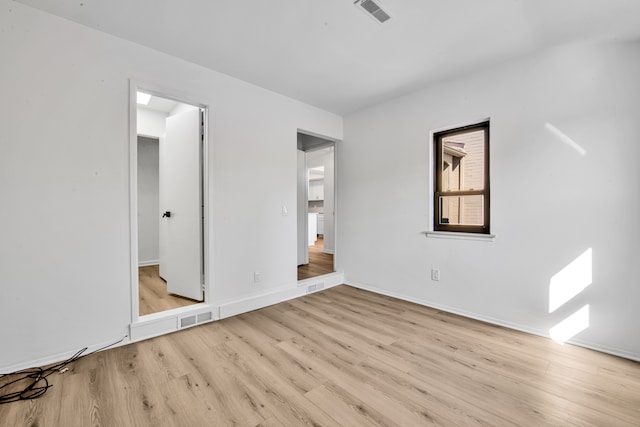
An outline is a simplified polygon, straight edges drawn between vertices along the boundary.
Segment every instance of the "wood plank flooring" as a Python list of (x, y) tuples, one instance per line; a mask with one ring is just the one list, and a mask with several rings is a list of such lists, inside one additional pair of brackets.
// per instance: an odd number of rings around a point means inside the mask
[(10, 426), (426, 426), (638, 426), (640, 422), (640, 364), (597, 352), (502, 328), (342, 285), (245, 314), (89, 356), (74, 363), (68, 373), (50, 377), (53, 387), (39, 400), (0, 405), (0, 424)]
[(298, 280), (302, 280), (326, 274), (332, 273), (334, 270), (334, 258), (333, 254), (324, 253), (324, 239), (320, 236), (314, 245), (309, 247), (309, 264), (306, 265), (298, 266)]
[(159, 265), (150, 265), (152, 266), (139, 267), (139, 314), (140, 316), (186, 306), (198, 303), (199, 302), (176, 295), (167, 292), (166, 282), (159, 277)]

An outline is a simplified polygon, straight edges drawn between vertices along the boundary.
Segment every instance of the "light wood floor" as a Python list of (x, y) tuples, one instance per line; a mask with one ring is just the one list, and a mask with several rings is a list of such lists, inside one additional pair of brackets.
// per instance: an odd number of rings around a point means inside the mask
[(328, 254), (323, 252), (324, 248), (324, 238), (319, 237), (314, 246), (309, 246), (309, 264), (300, 266), (298, 266), (298, 280), (302, 280), (326, 274), (332, 273), (334, 270), (334, 258), (333, 254)]
[(159, 265), (150, 265), (152, 266), (139, 267), (139, 314), (140, 316), (199, 303), (193, 300), (168, 293), (166, 283), (159, 275)]
[(93, 355), (76, 362), (67, 374), (51, 376), (53, 387), (39, 400), (0, 405), (0, 424), (10, 426), (354, 426), (420, 426), (424, 425), (467, 426), (638, 426), (640, 422), (640, 364), (631, 361), (529, 335), (341, 285), (274, 306)]

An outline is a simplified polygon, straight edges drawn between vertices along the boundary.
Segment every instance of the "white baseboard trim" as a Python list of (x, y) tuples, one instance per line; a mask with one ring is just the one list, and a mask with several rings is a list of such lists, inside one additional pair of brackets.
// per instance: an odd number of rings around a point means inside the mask
[[(540, 330), (523, 325), (463, 310), (432, 302), (385, 290), (372, 286), (352, 281), (347, 279), (344, 283), (350, 286), (361, 289), (425, 306), (480, 321), (539, 336), (551, 339), (548, 331)], [(567, 343), (624, 358), (640, 362), (640, 354), (620, 349), (575, 339), (570, 339)]]
[[(325, 289), (344, 283), (344, 274), (340, 272), (322, 276), (298, 282), (295, 286), (287, 286), (272, 290), (259, 295), (253, 295), (246, 297), (224, 302), (220, 304), (220, 309), (219, 314), (221, 319), (244, 313), (272, 305)], [(311, 292), (309, 287), (320, 283), (324, 284), (322, 288), (316, 286)]]
[[(126, 338), (121, 342), (108, 348), (115, 348), (120, 346), (137, 342), (174, 332), (183, 329), (178, 327), (180, 318), (191, 315), (196, 315), (211, 312), (213, 321), (219, 320), (218, 307), (202, 303), (196, 305), (174, 309), (141, 317), (139, 321), (129, 325)], [(80, 348), (68, 351), (0, 368), (0, 373), (5, 373), (12, 372), (28, 368), (44, 366), (62, 361), (67, 359), (77, 352)], [(117, 341), (115, 339), (109, 342), (89, 345), (87, 351), (83, 354), (87, 354), (104, 347)]]
[(141, 267), (149, 266), (153, 265), (157, 265), (159, 264), (159, 260), (150, 260), (148, 261), (139, 261), (138, 266)]
[(330, 254), (334, 255), (332, 254), (334, 254), (334, 250), (330, 249), (325, 249), (324, 248), (323, 253)]
[(344, 276), (343, 272), (335, 272), (329, 274), (318, 276), (312, 278), (300, 280), (296, 283), (298, 287), (307, 286), (312, 284), (329, 283), (333, 284), (327, 287), (329, 287), (344, 283)]
[[(41, 367), (67, 360), (84, 347), (80, 347), (75, 349), (40, 358), (3, 367), (0, 368), (0, 374), (4, 374), (35, 367)], [(128, 344), (132, 342), (128, 334), (121, 342), (115, 344), (122, 337), (114, 339), (110, 341), (88, 346), (87, 350), (82, 355), (87, 355), (102, 348), (113, 344), (109, 349), (116, 348)]]
[(200, 324), (214, 321), (219, 319), (219, 309), (217, 306), (204, 303), (189, 306), (152, 314), (140, 317), (139, 321), (130, 325), (130, 332), (131, 342), (136, 342), (175, 332), (182, 329), (179, 325), (181, 317), (196, 316), (207, 313), (211, 313), (208, 321), (198, 323)]
[[(130, 325), (128, 329), (126, 338), (121, 342), (108, 348), (114, 348), (178, 331), (180, 318), (211, 312), (212, 316), (210, 321), (214, 321), (251, 311), (335, 286), (345, 283), (343, 271), (310, 279), (291, 285), (272, 290), (259, 295), (254, 295), (226, 301), (219, 306), (211, 304), (202, 304), (170, 310), (141, 317), (139, 321)], [(67, 359), (77, 352), (80, 348), (6, 366), (0, 368), (0, 373), (9, 373), (28, 368), (39, 367), (59, 362)], [(89, 345), (86, 354), (104, 347), (118, 340), (115, 339), (109, 342)], [(315, 289), (309, 292), (309, 286), (316, 285)], [(316, 287), (320, 283), (324, 284), (322, 288)], [(209, 323), (209, 321), (198, 323), (199, 324)]]

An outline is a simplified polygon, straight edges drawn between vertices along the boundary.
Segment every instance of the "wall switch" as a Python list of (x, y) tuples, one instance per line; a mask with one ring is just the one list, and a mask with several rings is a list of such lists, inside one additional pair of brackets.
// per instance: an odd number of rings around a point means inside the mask
[(282, 216), (287, 216), (288, 214), (288, 210), (285, 204), (284, 206), (283, 204), (282, 209)]
[(439, 281), (440, 279), (440, 270), (438, 269), (431, 269), (431, 280), (435, 281)]
[(261, 273), (257, 271), (255, 271), (254, 274), (254, 283), (259, 283), (261, 280)]

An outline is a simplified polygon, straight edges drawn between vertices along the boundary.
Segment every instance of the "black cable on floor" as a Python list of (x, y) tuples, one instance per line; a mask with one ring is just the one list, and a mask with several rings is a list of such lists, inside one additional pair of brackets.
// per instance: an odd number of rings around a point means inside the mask
[[(48, 377), (55, 372), (63, 373), (67, 371), (67, 366), (83, 357), (88, 356), (102, 350), (109, 348), (122, 342), (127, 336), (126, 334), (122, 339), (86, 354), (82, 354), (87, 350), (87, 347), (83, 348), (67, 359), (63, 361), (46, 368), (36, 367), (5, 374), (0, 374), (0, 404), (10, 403), (17, 401), (34, 399), (44, 395), (51, 386)], [(15, 389), (15, 391), (10, 390)]]

